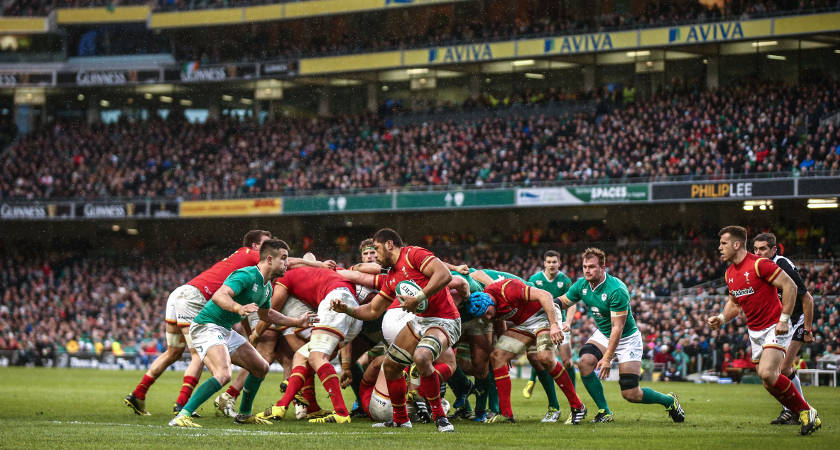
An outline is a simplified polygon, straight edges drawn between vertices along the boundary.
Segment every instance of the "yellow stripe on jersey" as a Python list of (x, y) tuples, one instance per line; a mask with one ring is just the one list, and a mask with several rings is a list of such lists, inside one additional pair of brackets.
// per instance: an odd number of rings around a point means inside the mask
[(407, 265), (411, 268), (416, 270), (409, 260), (409, 254), (411, 250), (409, 249), (407, 250), (406, 251), (405, 256), (404, 258)]
[(393, 301), (394, 299), (395, 298), (388, 295), (383, 291), (385, 290), (380, 290), (378, 294), (384, 297), (389, 300)]
[(530, 301), (532, 299), (531, 296), (531, 290), (530, 286), (525, 285), (525, 299), (526, 301)]
[(755, 266), (754, 268), (757, 275), (760, 279), (761, 275), (759, 269), (759, 262), (763, 259), (767, 259), (765, 258), (757, 258), (755, 262)]
[(777, 268), (775, 272), (766, 280), (770, 283), (774, 282), (773, 281), (779, 274), (782, 269), (781, 268)]
[(424, 272), (423, 271), (427, 264), (435, 258), (433, 255), (429, 255), (422, 263), (419, 269), (420, 272)]
[(505, 290), (506, 286), (513, 280), (508, 280), (502, 285), (501, 290), (501, 294), (503, 298), (507, 301), (509, 301), (508, 300), (505, 293)]
[(618, 317), (625, 316), (628, 314), (629, 310), (624, 310), (626, 311), (611, 311), (611, 314), (610, 312), (611, 317)]

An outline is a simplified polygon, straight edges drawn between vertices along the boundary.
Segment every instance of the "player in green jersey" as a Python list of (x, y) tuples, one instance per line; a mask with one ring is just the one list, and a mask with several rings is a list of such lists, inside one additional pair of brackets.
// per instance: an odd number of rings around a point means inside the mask
[[(560, 254), (552, 249), (544, 254), (543, 262), (544, 268), (530, 277), (528, 281), (530, 285), (549, 292), (555, 300), (564, 295), (572, 284), (570, 278), (560, 271)], [(529, 380), (523, 390), (523, 396), (530, 399), (537, 377), (547, 394), (549, 402), (548, 410), (542, 422), (547, 423), (553, 423), (558, 421), (561, 415), (555, 391), (555, 383), (548, 370), (539, 372), (533, 369)], [(570, 311), (561, 310), (562, 316), (561, 328), (564, 334), (564, 340), (558, 347), (559, 356), (574, 385), (576, 377), (571, 352), (571, 323), (577, 308), (571, 305)]]
[(197, 389), (182, 410), (169, 422), (169, 426), (186, 427), (201, 427), (190, 418), (197, 408), (232, 379), (232, 362), (248, 371), (249, 375), (245, 381), (239, 413), (234, 420), (238, 423), (271, 423), (257, 419), (251, 413), (251, 405), (259, 387), (269, 368), (268, 364), (245, 338), (231, 329), (233, 325), (239, 322), (248, 314), (257, 312), (263, 321), (289, 326), (303, 326), (309, 322), (309, 314), (299, 318), (291, 318), (271, 310), (272, 280), (285, 272), (287, 263), (289, 247), (283, 240), (270, 239), (263, 242), (260, 251), (260, 260), (256, 266), (249, 266), (235, 271), (229, 275), (221, 286), (195, 318), (190, 328), (190, 336), (195, 348), (203, 362), (213, 375)]
[(601, 381), (608, 377), (612, 358), (617, 355), (619, 366), (619, 382), (622, 396), (630, 402), (650, 404), (655, 403), (663, 405), (674, 422), (684, 422), (685, 415), (675, 393), (663, 394), (648, 388), (639, 388), (643, 348), (641, 334), (637, 327), (631, 310), (629, 293), (625, 284), (620, 280), (606, 273), (606, 255), (601, 249), (589, 248), (583, 252), (583, 278), (578, 279), (560, 299), (565, 309), (580, 301), (587, 305), (598, 328), (580, 350), (580, 371), (583, 384), (600, 409), (593, 422), (612, 422), (614, 417), (606, 402)]

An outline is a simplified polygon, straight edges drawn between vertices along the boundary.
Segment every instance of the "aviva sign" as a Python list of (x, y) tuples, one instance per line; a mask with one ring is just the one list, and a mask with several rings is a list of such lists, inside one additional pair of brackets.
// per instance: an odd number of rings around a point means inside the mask
[(613, 41), (610, 33), (596, 33), (598, 34), (575, 35), (558, 38), (552, 38), (544, 40), (544, 53), (552, 53), (569, 54), (595, 52), (614, 49)]
[(458, 63), (482, 61), (488, 61), (494, 59), (493, 49), (491, 44), (472, 44), (433, 48), (428, 50), (428, 63)]
[(714, 42), (732, 40), (740, 40), (745, 38), (743, 26), (741, 22), (725, 22), (721, 23), (702, 24), (682, 27), (674, 27), (669, 29), (668, 36), (668, 43), (672, 44), (679, 43), (697, 43)]

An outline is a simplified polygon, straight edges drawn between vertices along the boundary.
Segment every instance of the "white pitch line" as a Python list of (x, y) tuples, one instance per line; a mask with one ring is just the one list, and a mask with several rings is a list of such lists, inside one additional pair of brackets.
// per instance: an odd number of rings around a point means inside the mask
[[(337, 435), (379, 435), (398, 434), (395, 432), (362, 432), (358, 431), (344, 432), (333, 432), (329, 431), (313, 432), (296, 432), (280, 431), (258, 430), (235, 429), (227, 428), (186, 428), (178, 432), (196, 432), (191, 434), (193, 436), (207, 435), (208, 433), (235, 435), (268, 435), (289, 436), (300, 435), (315, 436), (322, 435), (326, 436)], [(59, 421), (53, 420), (45, 423), (60, 425), (83, 425), (140, 428), (165, 429), (169, 430), (178, 428), (154, 424), (134, 424), (84, 421)]]

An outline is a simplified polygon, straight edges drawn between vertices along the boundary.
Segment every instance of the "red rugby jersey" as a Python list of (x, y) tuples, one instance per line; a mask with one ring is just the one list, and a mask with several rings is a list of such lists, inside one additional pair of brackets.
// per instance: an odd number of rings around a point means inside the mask
[[(429, 250), (414, 246), (406, 246), (401, 249), (398, 260), (385, 277), (384, 283), (379, 294), (394, 302), (388, 307), (391, 309), (400, 306), (395, 291), (397, 284), (402, 281), (410, 280), (416, 282), (422, 289), (428, 285), (429, 278), (421, 272), (426, 266), (436, 258)], [(418, 317), (434, 317), (448, 319), (454, 319), (460, 317), (448, 289), (444, 287), (428, 299), (428, 308), (423, 313), (415, 312)]]
[(725, 274), (725, 279), (730, 293), (746, 315), (748, 329), (756, 331), (763, 330), (778, 323), (782, 309), (782, 305), (778, 297), (777, 288), (771, 284), (783, 270), (769, 259), (759, 257), (748, 252), (746, 257), (738, 264), (733, 264), (728, 267)]
[(348, 289), (355, 296), (355, 285), (331, 269), (318, 268), (305, 266), (286, 271), (283, 277), (276, 279), (274, 283), (284, 286), (289, 292), (293, 296), (297, 298), (301, 301), (317, 310), (318, 306), (331, 290), (343, 287)]
[(259, 251), (255, 251), (249, 247), (241, 247), (228, 257), (218, 262), (188, 282), (187, 284), (196, 287), (208, 301), (232, 272), (241, 268), (255, 265), (260, 261)]
[(532, 288), (519, 280), (513, 279), (505, 279), (493, 283), (487, 286), (484, 291), (494, 299), (496, 307), (496, 317), (511, 321), (515, 324), (519, 325), (523, 323), (528, 319), (542, 310), (541, 304), (537, 301), (531, 301)]

